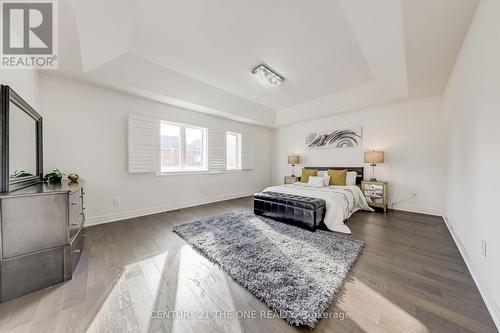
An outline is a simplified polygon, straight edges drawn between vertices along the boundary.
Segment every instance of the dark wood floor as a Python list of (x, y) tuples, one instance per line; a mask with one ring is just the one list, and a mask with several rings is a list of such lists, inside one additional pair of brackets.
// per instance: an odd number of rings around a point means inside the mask
[[(267, 314), (268, 308), (213, 264), (195, 252), (171, 231), (173, 226), (201, 218), (252, 205), (251, 198), (243, 198), (88, 228), (85, 249), (73, 280), (5, 303), (0, 304), (0, 331), (5, 332), (207, 332), (288, 332), (309, 330), (290, 326), (282, 319), (223, 318), (233, 316), (260, 316), (261, 311)], [(352, 271), (352, 279), (346, 284), (342, 302), (329, 308), (326, 313), (330, 318), (322, 319), (314, 332), (497, 332), (477, 289), (443, 221), (438, 217), (391, 211), (387, 214), (361, 212), (355, 213), (348, 223), (353, 232), (351, 238), (365, 241), (366, 248)], [(171, 311), (180, 311), (171, 319), (152, 319), (152, 311), (161, 311), (154, 316), (169, 316)]]

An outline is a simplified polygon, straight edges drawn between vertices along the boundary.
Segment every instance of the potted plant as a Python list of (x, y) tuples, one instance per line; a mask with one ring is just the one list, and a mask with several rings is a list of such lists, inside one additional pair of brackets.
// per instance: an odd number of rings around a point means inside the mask
[(51, 184), (54, 184), (61, 183), (61, 182), (63, 175), (58, 169), (54, 169), (51, 173), (46, 174), (44, 177), (44, 182)]

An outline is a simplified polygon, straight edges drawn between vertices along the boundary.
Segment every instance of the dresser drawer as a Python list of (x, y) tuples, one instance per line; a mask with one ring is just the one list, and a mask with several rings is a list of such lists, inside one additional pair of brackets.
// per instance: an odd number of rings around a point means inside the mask
[(46, 195), (5, 198), (1, 199), (1, 205), (0, 209), (1, 217), (1, 248), (2, 259), (10, 258), (56, 247), (67, 245), (67, 224), (68, 219), (67, 194), (56, 193)]
[(0, 274), (1, 278), (0, 293), (0, 301), (6, 301), (26, 294), (64, 281), (64, 272), (63, 267), (64, 251), (65, 247), (58, 247), (51, 249), (37, 252), (22, 256), (20, 256), (6, 260), (0, 261)]
[(366, 190), (364, 191), (364, 195), (368, 197), (368, 196), (373, 197), (383, 197), (384, 192), (382, 191)]
[(72, 272), (73, 272), (79, 260), (84, 247), (85, 233), (85, 229), (83, 228), (79, 231), (78, 235), (73, 241), (70, 246), (71, 266), (71, 268)]
[(383, 204), (385, 203), (384, 198), (383, 196), (379, 196), (374, 195), (370, 196), (365, 196), (368, 204), (374, 203), (375, 204)]
[(384, 185), (380, 184), (365, 184), (364, 188), (367, 190), (382, 191), (383, 191), (384, 187)]
[(286, 176), (284, 178), (284, 184), (292, 184), (296, 182), (300, 181), (300, 177), (296, 177)]
[(84, 221), (83, 209), (82, 204), (83, 206), (82, 196), (80, 191), (69, 194), (69, 221), (70, 241), (80, 229)]

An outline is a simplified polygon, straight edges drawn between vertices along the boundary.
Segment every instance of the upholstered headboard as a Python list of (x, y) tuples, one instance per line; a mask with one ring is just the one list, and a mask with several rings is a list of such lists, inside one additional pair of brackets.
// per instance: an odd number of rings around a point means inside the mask
[(333, 170), (344, 170), (353, 171), (357, 172), (356, 185), (361, 185), (361, 181), (363, 180), (364, 174), (364, 167), (318, 167), (306, 166), (305, 169), (316, 169), (320, 171)]

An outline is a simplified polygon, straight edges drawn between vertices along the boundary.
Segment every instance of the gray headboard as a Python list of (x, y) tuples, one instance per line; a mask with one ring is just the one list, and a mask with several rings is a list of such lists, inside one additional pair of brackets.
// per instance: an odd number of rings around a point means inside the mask
[(357, 172), (356, 185), (361, 185), (361, 181), (363, 180), (364, 174), (364, 167), (318, 167), (306, 166), (305, 169), (316, 169), (320, 171), (333, 170), (340, 170), (355, 171)]

